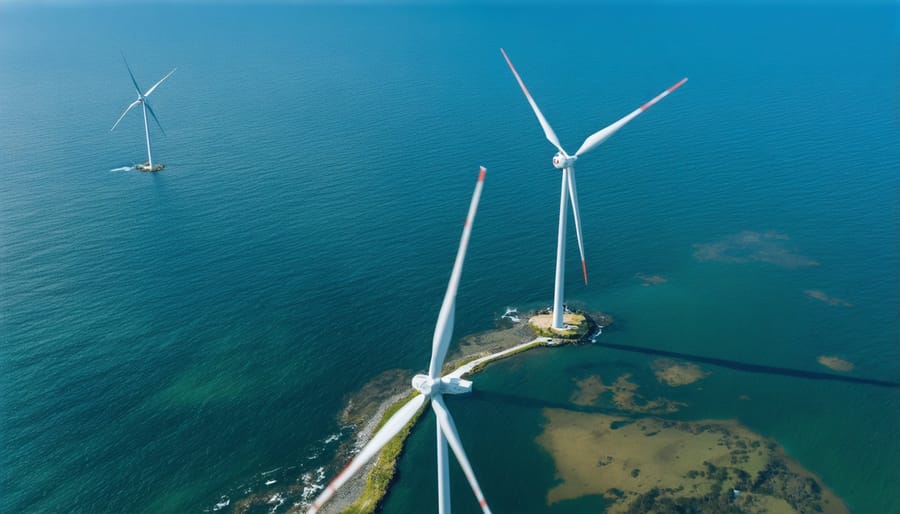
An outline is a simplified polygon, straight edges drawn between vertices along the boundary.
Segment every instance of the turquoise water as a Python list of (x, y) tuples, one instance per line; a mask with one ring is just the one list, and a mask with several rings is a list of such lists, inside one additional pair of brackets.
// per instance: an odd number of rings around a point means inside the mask
[[(274, 494), (326, 467), (346, 434), (335, 420), (347, 395), (387, 368), (425, 368), (433, 328), (479, 164), (490, 170), (458, 298), (456, 335), (488, 330), (508, 305), (535, 306), (551, 302), (559, 178), (549, 163), (553, 153), (497, 50), (505, 47), (565, 146), (572, 151), (590, 133), (624, 115), (684, 75), (691, 81), (578, 163), (579, 191), (592, 284), (580, 285), (574, 234), (570, 235), (567, 287), (569, 302), (612, 313), (619, 321), (600, 341), (818, 372), (817, 355), (837, 355), (855, 363), (854, 377), (898, 381), (899, 164), (896, 5), (860, 7), (572, 7), (563, 19), (561, 8), (438, 7), (162, 6), (71, 8), (0, 7), (0, 274), (0, 392), (0, 510), (11, 512), (189, 512), (211, 508), (223, 495)], [(898, 389), (711, 368), (702, 391), (685, 392), (686, 418), (735, 418), (778, 441), (861, 513), (898, 512)], [(553, 461), (534, 444), (543, 405), (568, 401), (575, 380), (606, 370), (643, 370), (642, 386), (653, 387), (647, 355), (593, 346), (530, 353), (497, 365), (478, 377), (474, 397), (447, 400), (488, 498), (497, 511), (544, 512)], [(433, 510), (433, 419), (416, 429), (385, 512)], [(151, 98), (168, 136), (154, 132), (154, 157), (168, 167), (155, 175), (112, 170), (145, 160), (140, 116), (131, 112), (113, 134), (108, 130), (134, 95), (118, 50), (122, 49), (144, 88), (178, 65), (178, 70)], [(464, 512), (474, 507), (457, 475), (454, 506)], [(665, 275), (667, 283), (643, 288), (637, 273)], [(814, 289), (853, 306), (830, 305), (804, 294)], [(574, 503), (552, 511), (584, 511)]]

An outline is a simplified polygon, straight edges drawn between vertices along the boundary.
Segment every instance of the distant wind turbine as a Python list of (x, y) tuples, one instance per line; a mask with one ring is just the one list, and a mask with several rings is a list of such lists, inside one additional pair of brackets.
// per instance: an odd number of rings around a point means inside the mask
[(147, 99), (156, 89), (159, 85), (175, 72), (177, 68), (174, 68), (167, 74), (144, 93), (143, 94), (123, 53), (122, 56), (137, 94), (137, 99), (128, 106), (110, 130), (112, 132), (128, 112), (138, 104), (142, 105), (147, 150), (148, 154), (148, 162), (146, 167), (138, 166), (142, 171), (155, 171), (153, 164), (151, 152), (151, 147), (147, 117), (148, 110), (162, 132), (165, 133), (156, 115), (152, 109)]
[(460, 244), (449, 282), (434, 331), (432, 352), (428, 374), (418, 374), (412, 378), (412, 387), (420, 393), (398, 410), (372, 438), (369, 442), (333, 480), (313, 503), (308, 513), (314, 514), (334, 495), (336, 491), (356, 473), (411, 420), (429, 398), (437, 420), (437, 450), (438, 506), (439, 514), (450, 514), (448, 442), (453, 451), (471, 487), (484, 514), (491, 514), (459, 438), (454, 422), (442, 398), (443, 394), (460, 394), (471, 392), (471, 381), (453, 377), (441, 377), (441, 372), (453, 331), (456, 296), (472, 226), (481, 194), (486, 170), (481, 166), (478, 179), (465, 223)]
[(684, 78), (637, 109), (616, 122), (589, 136), (575, 154), (571, 156), (563, 149), (554, 131), (541, 112), (505, 51), (501, 47), (501, 52), (533, 110), (547, 138), (559, 151), (552, 159), (553, 166), (562, 171), (562, 178), (557, 253), (552, 321), (552, 328), (563, 329), (563, 301), (564, 279), (565, 244), (567, 224), (567, 198), (571, 199), (585, 285), (588, 280), (574, 170), (574, 166), (578, 157), (597, 147), (627, 123), (685, 83), (688, 79)]

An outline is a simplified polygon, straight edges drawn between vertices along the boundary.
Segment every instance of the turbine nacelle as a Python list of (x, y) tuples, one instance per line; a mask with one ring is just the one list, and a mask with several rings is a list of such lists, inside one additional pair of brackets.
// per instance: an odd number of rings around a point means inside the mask
[(552, 161), (553, 165), (558, 169), (562, 169), (569, 168), (573, 167), (575, 162), (578, 158), (575, 156), (570, 156), (566, 155), (561, 152), (559, 152), (553, 157)]
[(421, 393), (426, 396), (434, 396), (440, 394), (461, 394), (470, 393), (472, 388), (472, 382), (470, 381), (455, 377), (441, 377), (436, 379), (424, 374), (418, 374), (412, 378), (412, 387)]

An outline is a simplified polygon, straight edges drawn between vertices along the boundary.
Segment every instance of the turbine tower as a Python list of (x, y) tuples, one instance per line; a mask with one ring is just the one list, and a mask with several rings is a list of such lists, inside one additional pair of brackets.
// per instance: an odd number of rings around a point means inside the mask
[(491, 514), (459, 438), (455, 425), (443, 399), (443, 394), (460, 394), (471, 392), (471, 381), (453, 377), (442, 377), (441, 372), (453, 331), (456, 296), (472, 226), (483, 186), (486, 169), (481, 167), (465, 223), (458, 251), (433, 335), (432, 352), (428, 373), (415, 375), (412, 380), (412, 387), (420, 393), (398, 410), (372, 438), (369, 442), (329, 484), (313, 503), (308, 513), (314, 514), (334, 495), (336, 491), (356, 473), (411, 420), (428, 399), (437, 419), (437, 453), (438, 509), (440, 514), (451, 514), (449, 474), (448, 445), (455, 455), (467, 479), (484, 514)]
[(571, 201), (585, 285), (588, 280), (574, 170), (575, 163), (578, 158), (602, 143), (627, 123), (685, 83), (688, 79), (684, 78), (637, 109), (616, 122), (589, 136), (574, 155), (569, 155), (562, 147), (554, 131), (543, 115), (505, 51), (501, 47), (501, 52), (535, 114), (547, 138), (558, 150), (552, 160), (553, 165), (562, 172), (559, 221), (552, 321), (552, 329), (564, 329), (563, 314), (564, 272), (568, 201)]
[[(138, 165), (138, 169), (142, 171), (158, 171), (154, 167), (151, 152), (151, 147), (147, 117), (148, 110), (162, 132), (165, 133), (157, 117), (151, 107), (147, 99), (159, 85), (175, 72), (176, 68), (173, 69), (144, 93), (143, 94), (123, 54), (122, 56), (137, 94), (137, 99), (128, 106), (110, 130), (111, 133), (128, 112), (134, 107), (140, 103), (142, 107), (148, 158), (147, 166)], [(159, 169), (163, 169), (161, 165)]]

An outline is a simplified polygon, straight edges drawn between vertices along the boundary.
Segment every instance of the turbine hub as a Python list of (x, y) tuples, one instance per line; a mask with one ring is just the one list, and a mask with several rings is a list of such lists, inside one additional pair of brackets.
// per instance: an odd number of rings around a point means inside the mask
[(552, 161), (553, 165), (558, 169), (562, 169), (573, 166), (575, 161), (577, 158), (566, 155), (560, 152), (559, 152), (553, 157)]
[(418, 374), (413, 377), (412, 382), (412, 387), (421, 393), (426, 396), (433, 396), (437, 394), (463, 394), (471, 392), (472, 382), (470, 381), (455, 377), (443, 377), (436, 379), (424, 374)]
[(440, 391), (440, 381), (432, 379), (430, 376), (423, 374), (416, 374), (412, 380), (412, 387), (424, 395), (429, 396)]

